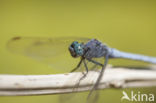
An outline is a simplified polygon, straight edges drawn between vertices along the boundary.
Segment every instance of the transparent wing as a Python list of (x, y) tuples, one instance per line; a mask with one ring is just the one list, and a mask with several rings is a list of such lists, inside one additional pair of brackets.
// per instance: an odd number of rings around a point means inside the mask
[(87, 98), (88, 92), (73, 93), (63, 94), (62, 93), (59, 97), (59, 103), (98, 103), (99, 97), (99, 92), (94, 91), (97, 93), (95, 93), (91, 96), (92, 97), (87, 100)]
[(49, 58), (57, 55), (62, 53), (66, 51), (68, 51), (68, 47), (73, 41), (84, 42), (84, 43), (88, 41), (90, 39), (86, 38), (82, 38), (70, 37), (54, 38), (46, 38), (42, 37), (44, 38), (34, 37), (16, 37), (12, 39), (8, 42), (8, 48), (13, 52), (22, 54), (33, 57), (42, 58)]
[(87, 103), (97, 103), (99, 99), (100, 95), (99, 91), (100, 92), (99, 90), (94, 90), (90, 98), (88, 98)]
[(70, 37), (55, 38), (37, 37), (15, 37), (8, 42), (7, 46), (10, 51), (16, 53), (24, 55), (35, 59), (47, 63), (53, 67), (62, 68), (74, 68), (79, 60), (80, 59), (73, 59), (70, 54), (68, 50), (69, 45), (74, 41), (82, 42), (85, 43), (91, 39), (86, 38)]
[(88, 92), (81, 92), (77, 93), (74, 93), (62, 94), (59, 96), (59, 103), (86, 103), (87, 93)]
[[(79, 93), (72, 93), (68, 94), (60, 95), (60, 103), (74, 103), (72, 102), (76, 103), (79, 102), (77, 103), (81, 102), (79, 101), (82, 100), (86, 103), (86, 102), (89, 103), (97, 103), (99, 99), (99, 92), (101, 91), (97, 90), (95, 90), (91, 93), (93, 94), (88, 99), (87, 101), (87, 95), (81, 96), (83, 94), (79, 95)], [(93, 70), (99, 72), (98, 69), (101, 69), (102, 67), (98, 65), (88, 61), (85, 62), (87, 62), (87, 66), (89, 70)], [(91, 59), (99, 63), (104, 64), (104, 57), (102, 58), (95, 58)], [(81, 78), (77, 81), (77, 83), (73, 88), (73, 90), (76, 90), (78, 88), (81, 81), (81, 80), (85, 78), (86, 77), (81, 76), (83, 77)], [(84, 72), (85, 67), (84, 69), (84, 64), (82, 63), (81, 67), (76, 71), (81, 71), (83, 70)]]
[[(69, 52), (68, 49), (69, 45), (74, 41), (82, 42), (85, 43), (91, 39), (85, 38), (65, 37), (59, 38), (48, 38), (30, 37), (17, 37), (10, 40), (7, 45), (8, 49), (12, 52), (24, 55), (40, 61), (47, 63), (53, 67), (56, 68), (62, 68), (66, 70), (66, 68), (70, 68), (70, 70), (71, 70), (76, 67), (77, 63), (81, 60), (79, 59), (75, 59), (71, 57)], [(98, 65), (91, 62), (86, 61), (89, 69), (94, 70), (101, 68), (102, 67)], [(104, 58), (94, 58), (92, 59), (102, 64), (104, 63)], [(97, 96), (98, 93), (93, 93), (93, 94), (92, 98), (96, 98), (94, 101), (97, 101)], [(64, 98), (70, 97), (63, 95), (65, 96), (61, 96), (61, 101), (63, 100), (64, 102)], [(84, 71), (84, 64), (82, 64), (81, 67)], [(76, 85), (75, 89), (77, 87)], [(73, 99), (75, 100), (74, 97)]]

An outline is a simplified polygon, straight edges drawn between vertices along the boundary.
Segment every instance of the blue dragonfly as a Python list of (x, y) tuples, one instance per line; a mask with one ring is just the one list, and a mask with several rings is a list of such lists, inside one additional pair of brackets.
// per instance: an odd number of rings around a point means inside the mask
[[(96, 39), (81, 38), (75, 37), (68, 37), (56, 38), (52, 38), (26, 37), (15, 37), (10, 40), (7, 45), (9, 50), (15, 53), (17, 53), (25, 55), (38, 60), (43, 61), (51, 65), (56, 68), (58, 64), (60, 67), (60, 62), (62, 67), (71, 68), (71, 72), (73, 72), (79, 69), (80, 67), (86, 70), (86, 74), (88, 73), (89, 69), (100, 68), (101, 68), (99, 76), (96, 82), (90, 92), (87, 99), (88, 100), (92, 94), (94, 90), (96, 90), (100, 81), (103, 76), (105, 69), (109, 59), (118, 58), (120, 58), (134, 60), (146, 62), (156, 64), (156, 57), (145, 56), (140, 54), (135, 54), (121, 51), (117, 49), (113, 48), (111, 48), (105, 44), (100, 41)], [(77, 61), (73, 61), (72, 57), (74, 58), (78, 58), (79, 62)], [(65, 57), (64, 59), (60, 59), (59, 57)], [(83, 64), (84, 66), (81, 65)]]

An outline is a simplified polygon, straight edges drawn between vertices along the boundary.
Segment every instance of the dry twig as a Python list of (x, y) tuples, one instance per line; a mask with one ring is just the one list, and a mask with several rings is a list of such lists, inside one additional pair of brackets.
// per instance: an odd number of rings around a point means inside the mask
[[(96, 81), (99, 74), (99, 72), (91, 71), (90, 71), (84, 79), (80, 81), (79, 88), (75, 89), (72, 88), (77, 84), (79, 80), (83, 75), (83, 74), (79, 72), (63, 74), (49, 75), (0, 75), (0, 95), (3, 96), (25, 95), (32, 95), (51, 94), (57, 94), (73, 92), (77, 92), (90, 90)], [(156, 86), (156, 69), (141, 69), (119, 68), (107, 67), (104, 75), (99, 85), (98, 89), (111, 88), (117, 88), (146, 87)]]

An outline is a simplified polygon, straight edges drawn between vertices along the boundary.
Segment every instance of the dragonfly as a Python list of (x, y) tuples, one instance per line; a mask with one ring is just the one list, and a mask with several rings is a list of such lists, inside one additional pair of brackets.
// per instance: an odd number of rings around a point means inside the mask
[[(86, 71), (86, 75), (88, 73), (89, 69), (97, 67), (100, 68), (100, 72), (95, 84), (93, 86), (91, 90), (88, 95), (87, 100), (89, 99), (93, 92), (93, 91), (97, 89), (101, 79), (103, 77), (105, 69), (108, 63), (108, 60), (111, 59), (120, 58), (134, 60), (146, 62), (154, 64), (156, 64), (156, 57), (147, 56), (139, 54), (130, 53), (128, 52), (124, 52), (114, 48), (112, 48), (108, 46), (104, 43), (96, 39), (83, 38), (77, 37), (66, 37), (54, 38), (26, 37), (15, 37), (10, 40), (9, 41), (7, 45), (9, 50), (15, 53), (23, 54), (27, 56), (31, 57), (40, 61), (48, 62), (48, 64), (55, 65), (55, 64), (59, 65), (61, 62), (61, 66), (66, 67), (72, 68), (70, 72), (74, 72), (84, 65), (83, 67)], [(61, 54), (66, 60), (61, 59), (57, 59), (58, 56), (59, 58)], [(79, 58), (78, 61), (73, 61), (73, 58)], [(68, 62), (75, 62), (71, 64)], [(68, 67), (67, 64), (70, 64)], [(63, 60), (62, 62), (60, 61)], [(76, 66), (74, 67), (71, 66)]]

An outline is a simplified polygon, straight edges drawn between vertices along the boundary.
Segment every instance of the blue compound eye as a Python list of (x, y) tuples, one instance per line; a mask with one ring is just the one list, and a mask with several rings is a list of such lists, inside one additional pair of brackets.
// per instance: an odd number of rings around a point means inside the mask
[(69, 50), (72, 57), (74, 57), (74, 58), (79, 56), (77, 51), (79, 50), (77, 50), (78, 42), (74, 41), (69, 47)]
[(78, 43), (76, 47), (75, 46), (75, 50), (77, 54), (77, 55), (82, 56), (83, 54), (83, 50), (82, 45)]
[(76, 41), (75, 41), (70, 45), (69, 49), (70, 53), (73, 57), (78, 57), (83, 55), (83, 45), (79, 43)]

